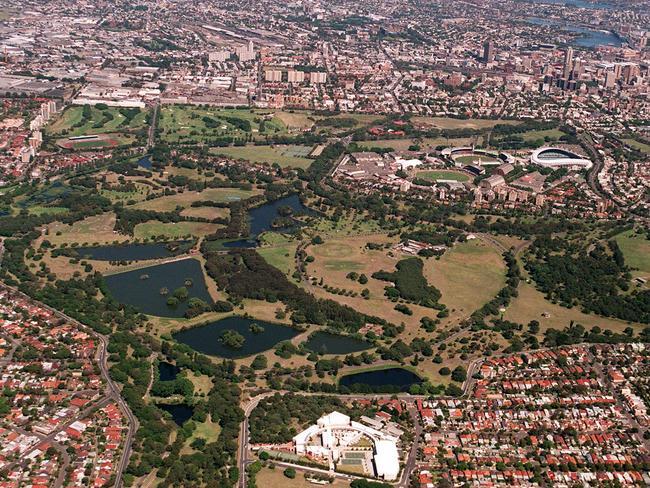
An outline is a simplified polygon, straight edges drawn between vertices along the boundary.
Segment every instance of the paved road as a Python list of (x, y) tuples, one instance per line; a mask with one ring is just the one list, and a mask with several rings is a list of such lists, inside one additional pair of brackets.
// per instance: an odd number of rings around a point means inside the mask
[(106, 396), (101, 401), (86, 409), (69, 422), (65, 424), (51, 435), (52, 439), (55, 435), (75, 421), (84, 418), (89, 414), (91, 409), (96, 407), (100, 408), (106, 405), (111, 401), (116, 402), (128, 420), (127, 429), (127, 434), (121, 458), (116, 469), (116, 476), (114, 486), (118, 488), (122, 487), (122, 478), (129, 461), (132, 448), (133, 439), (139, 425), (137, 420), (126, 403), (121, 396), (119, 388), (110, 377), (107, 364), (107, 353), (108, 339), (105, 335), (100, 334), (62, 312), (55, 309), (26, 295), (18, 290), (0, 281), (0, 286), (49, 311), (59, 318), (74, 325), (95, 337), (99, 340), (99, 346), (97, 354), (101, 373), (106, 382), (107, 388)]

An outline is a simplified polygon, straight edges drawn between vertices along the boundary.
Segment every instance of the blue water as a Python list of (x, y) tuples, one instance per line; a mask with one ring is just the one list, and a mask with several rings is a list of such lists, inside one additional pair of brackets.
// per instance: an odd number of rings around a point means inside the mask
[(173, 421), (179, 426), (181, 426), (188, 420), (192, 417), (194, 409), (190, 406), (183, 404), (174, 404), (170, 405), (164, 404), (157, 404), (156, 406), (161, 409), (171, 414)]
[(160, 361), (158, 365), (159, 379), (161, 381), (171, 381), (175, 380), (177, 376), (180, 372), (180, 368), (173, 364), (164, 361)]
[(602, 45), (617, 47), (622, 47), (623, 41), (617, 36), (610, 32), (603, 32), (569, 24), (565, 24), (551, 19), (546, 19), (534, 17), (530, 17), (526, 21), (532, 24), (537, 25), (553, 26), (566, 31), (580, 34), (582, 35), (573, 41), (576, 46), (592, 48)]
[(321, 354), (348, 354), (361, 351), (368, 349), (372, 346), (369, 342), (347, 336), (340, 335), (319, 331), (310, 336), (304, 346), (309, 350)]
[[(298, 330), (283, 325), (252, 319), (237, 316), (233, 316), (214, 322), (181, 331), (173, 334), (175, 340), (205, 354), (231, 359), (253, 355), (270, 349), (280, 342), (291, 339), (300, 333)], [(234, 330), (243, 336), (245, 341), (242, 347), (234, 349), (223, 344), (220, 338), (224, 330)], [(250, 327), (254, 322), (265, 329), (258, 333), (251, 332)]]
[(591, 2), (584, 0), (524, 0), (530, 3), (540, 4), (559, 5), (579, 8), (592, 9), (598, 9), (607, 10), (616, 9), (616, 6), (605, 2)]
[[(212, 304), (213, 302), (208, 292), (199, 260), (189, 258), (169, 263), (142, 268), (132, 271), (106, 276), (105, 281), (110, 293), (118, 302), (136, 307), (140, 312), (150, 315), (165, 317), (183, 317), (187, 307), (188, 299), (194, 297), (199, 298), (207, 303)], [(192, 279), (192, 286), (188, 286), (189, 298), (173, 307), (167, 306), (167, 300), (177, 288), (183, 287), (186, 279)], [(161, 295), (160, 291), (163, 287), (168, 289), (168, 295)]]
[(343, 376), (339, 382), (340, 386), (348, 388), (353, 391), (362, 392), (368, 391), (379, 392), (407, 392), (413, 384), (418, 384), (422, 383), (422, 379), (417, 375), (409, 370), (402, 368), (396, 367), (393, 368), (355, 373)]
[(187, 250), (187, 241), (179, 242), (166, 242), (145, 244), (130, 244), (105, 246), (83, 247), (75, 248), (80, 258), (84, 258), (103, 261), (130, 261), (159, 259), (185, 253)]
[(298, 195), (291, 195), (249, 210), (250, 238), (222, 243), (223, 247), (230, 248), (250, 248), (258, 246), (256, 240), (259, 235), (266, 231), (275, 230), (288, 231), (295, 228), (297, 224), (291, 227), (279, 229), (273, 227), (273, 223), (276, 218), (280, 217), (279, 209), (283, 207), (290, 207), (293, 211), (293, 216), (304, 215), (315, 215), (315, 212), (301, 203)]
[(152, 163), (148, 155), (147, 155), (138, 160), (138, 166), (150, 170), (152, 169)]

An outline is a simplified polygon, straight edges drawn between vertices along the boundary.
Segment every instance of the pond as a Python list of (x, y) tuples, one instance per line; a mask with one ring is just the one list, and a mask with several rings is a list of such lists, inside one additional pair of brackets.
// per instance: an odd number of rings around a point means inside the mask
[(171, 363), (161, 361), (158, 363), (159, 381), (171, 381), (175, 380), (177, 376), (181, 371), (179, 367)]
[(395, 367), (386, 369), (367, 371), (346, 375), (340, 378), (339, 385), (347, 388), (354, 392), (385, 392), (389, 393), (400, 392), (407, 392), (413, 384), (420, 384), (423, 380), (417, 375), (411, 371), (403, 368)]
[(147, 155), (138, 160), (138, 166), (144, 168), (148, 170), (152, 170), (152, 163), (149, 156)]
[(157, 407), (171, 414), (173, 421), (179, 426), (181, 426), (188, 420), (193, 416), (194, 408), (185, 404), (156, 404)]
[(181, 241), (179, 242), (165, 242), (142, 244), (132, 244), (101, 246), (96, 246), (80, 247), (74, 248), (81, 258), (103, 261), (132, 261), (158, 259), (179, 255), (188, 251), (192, 241)]
[(315, 212), (302, 204), (298, 195), (291, 195), (249, 210), (250, 234), (250, 238), (222, 243), (224, 247), (235, 248), (248, 248), (257, 246), (256, 238), (264, 232), (272, 230), (279, 230), (288, 231), (297, 228), (296, 222), (289, 226), (281, 227), (274, 227), (274, 221), (281, 216), (280, 209), (284, 207), (292, 208), (294, 216), (301, 215), (315, 215)]
[[(189, 258), (173, 262), (141, 268), (136, 270), (105, 276), (105, 282), (111, 294), (118, 302), (136, 307), (140, 312), (150, 315), (165, 317), (183, 317), (188, 307), (188, 300), (181, 301), (177, 306), (172, 307), (167, 304), (167, 300), (171, 297), (174, 291), (185, 286), (188, 291), (188, 298), (196, 297), (208, 303), (213, 303), (208, 291), (201, 268), (201, 263), (197, 260)], [(191, 287), (185, 284), (187, 279), (191, 280)], [(163, 294), (165, 288), (169, 294)]]
[[(178, 332), (173, 334), (174, 339), (202, 353), (230, 359), (253, 355), (270, 349), (280, 342), (291, 339), (300, 333), (300, 331), (283, 325), (237, 316), (233, 316), (221, 320)], [(228, 346), (221, 340), (221, 336), (225, 330), (234, 330), (244, 338), (243, 346), (236, 348)], [(251, 324), (256, 324), (264, 330), (253, 331)]]
[(339, 335), (331, 333), (319, 331), (310, 336), (304, 346), (311, 351), (321, 354), (348, 354), (361, 351), (368, 349), (373, 346), (369, 342), (348, 336)]

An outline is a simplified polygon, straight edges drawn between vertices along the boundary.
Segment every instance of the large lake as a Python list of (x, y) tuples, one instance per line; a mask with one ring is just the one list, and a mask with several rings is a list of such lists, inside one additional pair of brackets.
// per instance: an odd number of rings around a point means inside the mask
[[(226, 358), (235, 358), (253, 355), (270, 349), (280, 342), (291, 339), (300, 333), (298, 330), (278, 324), (237, 316), (233, 316), (221, 320), (178, 332), (173, 334), (174, 339), (204, 354)], [(233, 348), (226, 345), (220, 340), (222, 333), (226, 330), (233, 330), (244, 336), (245, 342), (241, 348)], [(253, 323), (257, 324), (265, 330), (257, 333), (250, 330)]]
[(418, 384), (422, 383), (422, 379), (417, 375), (411, 371), (404, 368), (395, 367), (386, 369), (367, 371), (346, 375), (340, 378), (339, 385), (350, 389), (355, 392), (385, 392), (389, 393), (398, 392), (407, 392), (413, 384)]
[(189, 245), (191, 241), (184, 241), (180, 242), (169, 242), (134, 244), (129, 244), (102, 246), (98, 246), (80, 247), (74, 248), (81, 258), (104, 261), (132, 261), (158, 259), (169, 257), (187, 252)]
[(554, 26), (566, 31), (581, 34), (574, 42), (575, 45), (583, 47), (592, 48), (602, 45), (620, 47), (623, 45), (623, 41), (613, 33), (608, 31), (601, 31), (564, 23), (552, 19), (531, 17), (526, 20), (532, 24)]
[(310, 336), (304, 345), (307, 349), (320, 354), (348, 354), (361, 351), (368, 349), (373, 346), (369, 342), (351, 337), (319, 331)]
[[(189, 258), (174, 262), (141, 268), (132, 271), (105, 276), (105, 280), (111, 294), (118, 302), (136, 307), (140, 312), (150, 315), (165, 317), (183, 317), (187, 307), (187, 299), (174, 307), (167, 306), (167, 300), (176, 289), (185, 286), (185, 280), (190, 279), (193, 285), (187, 287), (190, 297), (200, 298), (208, 303), (213, 303), (206, 286), (200, 262), (194, 259)], [(169, 295), (164, 295), (160, 292), (162, 288), (167, 288)]]
[(273, 223), (275, 219), (281, 216), (279, 210), (284, 207), (290, 207), (293, 211), (293, 216), (302, 215), (313, 215), (316, 213), (301, 203), (298, 195), (291, 195), (249, 210), (250, 238), (235, 241), (225, 242), (222, 246), (232, 248), (253, 247), (257, 246), (256, 238), (264, 232), (272, 230), (290, 230), (296, 227), (296, 225), (279, 229), (274, 227)]

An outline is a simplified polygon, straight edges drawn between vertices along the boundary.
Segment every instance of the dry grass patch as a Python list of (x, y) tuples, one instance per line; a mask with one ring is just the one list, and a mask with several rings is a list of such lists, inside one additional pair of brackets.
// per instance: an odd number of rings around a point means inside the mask
[(214, 219), (219, 218), (229, 218), (230, 212), (228, 208), (210, 207), (190, 207), (185, 209), (181, 212), (181, 216), (185, 217), (198, 218)]
[(283, 468), (278, 466), (274, 469), (264, 468), (257, 474), (256, 479), (257, 486), (267, 488), (313, 488), (316, 486), (324, 486), (332, 488), (346, 488), (350, 486), (350, 483), (337, 479), (332, 484), (322, 485), (315, 485), (306, 480), (301, 472), (298, 473), (295, 479), (290, 479), (283, 475)]
[(86, 218), (71, 225), (55, 222), (47, 226), (49, 233), (44, 238), (56, 245), (76, 243), (82, 245), (85, 243), (92, 245), (96, 243), (100, 244), (113, 243), (114, 241), (123, 242), (129, 239), (127, 235), (122, 235), (114, 231), (116, 215), (112, 212), (102, 214)]

